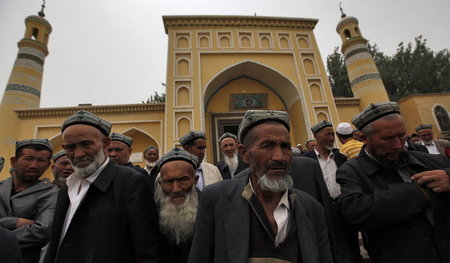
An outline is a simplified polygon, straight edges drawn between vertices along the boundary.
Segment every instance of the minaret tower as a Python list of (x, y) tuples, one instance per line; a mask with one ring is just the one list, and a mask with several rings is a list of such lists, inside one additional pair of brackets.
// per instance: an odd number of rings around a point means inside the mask
[(40, 104), (40, 100), (43, 72), (44, 61), (49, 52), (47, 47), (49, 36), (52, 30), (50, 23), (44, 17), (45, 0), (44, 0), (41, 11), (36, 15), (28, 16), (25, 20), (26, 30), (23, 38), (18, 43), (19, 51), (6, 86), (0, 106), (0, 121), (1, 125), (0, 134), (0, 155), (7, 160), (14, 155), (14, 145), (16, 140), (26, 138), (20, 138), (20, 122), (14, 110), (17, 109), (38, 108)]
[(341, 19), (338, 24), (336, 29), (342, 40), (342, 45), (341, 50), (344, 55), (349, 79), (354, 96), (360, 99), (360, 106), (361, 110), (371, 103), (376, 102), (385, 102), (390, 101), (376, 65), (371, 55), (367, 46), (367, 40), (362, 37), (358, 24), (358, 20), (354, 17), (350, 16), (346, 16), (341, 7)]

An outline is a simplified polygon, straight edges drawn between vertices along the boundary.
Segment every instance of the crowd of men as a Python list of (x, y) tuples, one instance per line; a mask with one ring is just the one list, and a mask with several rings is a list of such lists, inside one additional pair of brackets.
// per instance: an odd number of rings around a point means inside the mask
[[(407, 137), (404, 121), (396, 102), (373, 103), (351, 120), (354, 126), (344, 121), (335, 128), (329, 121), (321, 121), (309, 128), (314, 136), (303, 145), (291, 146), (289, 115), (285, 111), (253, 110), (246, 112), (236, 134), (225, 133), (217, 140), (223, 158), (215, 165), (204, 161), (208, 139), (204, 131), (190, 131), (179, 139), (180, 147), (161, 154), (157, 147), (151, 145), (143, 151), (144, 168), (131, 164), (133, 138), (111, 131), (113, 124), (83, 109), (67, 118), (61, 126), (63, 150), (53, 154), (53, 147), (47, 139), (29, 139), (17, 141), (14, 156), (10, 158), (12, 176), (0, 183), (0, 262), (60, 263), (73, 262), (157, 262), (172, 263), (227, 262), (231, 263), (252, 262), (356, 263), (364, 261), (360, 249), (361, 236), (371, 262), (421, 262), (441, 263), (450, 262), (450, 142), (433, 138), (432, 125), (422, 124), (416, 128), (416, 136)], [(50, 166), (55, 180), (39, 179)], [(341, 142), (339, 149), (335, 148), (335, 137)], [(5, 160), (3, 156), (0, 160), (0, 170)]]

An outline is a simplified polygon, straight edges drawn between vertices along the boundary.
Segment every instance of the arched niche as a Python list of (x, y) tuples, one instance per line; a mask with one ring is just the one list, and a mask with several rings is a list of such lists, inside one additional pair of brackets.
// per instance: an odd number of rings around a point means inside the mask
[(189, 88), (185, 87), (186, 86), (182, 86), (177, 88), (177, 95), (176, 106), (189, 106), (191, 105), (190, 96), (190, 92)]
[(177, 139), (178, 139), (189, 132), (191, 129), (191, 121), (189, 118), (185, 117), (181, 117), (176, 121), (177, 125), (176, 135)]
[(177, 38), (177, 46), (175, 47), (180, 48), (186, 49), (184, 48), (189, 48), (189, 42), (188, 38), (184, 36), (181, 36)]
[(205, 113), (212, 97), (224, 86), (231, 81), (243, 77), (255, 80), (261, 83), (270, 89), (281, 98), (287, 109), (288, 109), (296, 102), (300, 99), (300, 93), (291, 80), (278, 71), (268, 66), (254, 61), (249, 60), (245, 61), (242, 61), (223, 69), (222, 71), (217, 73), (206, 85), (203, 96), (205, 104)]
[(316, 72), (315, 68), (314, 63), (311, 59), (307, 58), (306, 57), (303, 61), (303, 64), (305, 69), (305, 73), (311, 75), (317, 74), (316, 73)]
[(187, 59), (181, 58), (183, 59), (179, 59), (177, 63), (177, 76), (189, 76), (189, 71), (190, 73), (189, 66), (189, 61)]

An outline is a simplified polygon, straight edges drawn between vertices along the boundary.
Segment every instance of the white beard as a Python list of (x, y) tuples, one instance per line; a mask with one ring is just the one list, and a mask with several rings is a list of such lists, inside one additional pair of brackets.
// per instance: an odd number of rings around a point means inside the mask
[(236, 152), (233, 156), (234, 157), (229, 158), (229, 157), (225, 155), (224, 158), (225, 162), (229, 169), (231, 175), (234, 175), (235, 172), (239, 163), (239, 160)]
[(272, 179), (270, 178), (265, 174), (258, 178), (258, 183), (260, 186), (262, 190), (268, 191), (276, 193), (280, 193), (285, 191), (292, 187), (293, 185), (293, 181), (291, 177), (287, 174), (282, 178), (276, 179)]
[(156, 166), (156, 162), (150, 162), (146, 160), (145, 163), (146, 161), (146, 166), (149, 168), (154, 168)]
[(159, 213), (159, 227), (162, 235), (164, 235), (170, 242), (174, 242), (177, 244), (188, 240), (193, 236), (194, 226), (196, 218), (198, 206), (198, 194), (194, 185), (191, 190), (186, 196), (186, 198), (182, 204), (173, 204), (170, 200), (170, 195), (166, 195), (162, 190), (161, 185), (157, 183), (155, 193), (155, 201), (160, 204)]
[(89, 177), (91, 175), (102, 165), (105, 160), (106, 156), (103, 150), (103, 147), (101, 147), (101, 148), (95, 157), (94, 161), (86, 167), (80, 168), (74, 165), (72, 165), (73, 169), (74, 169), (75, 173), (85, 178)]

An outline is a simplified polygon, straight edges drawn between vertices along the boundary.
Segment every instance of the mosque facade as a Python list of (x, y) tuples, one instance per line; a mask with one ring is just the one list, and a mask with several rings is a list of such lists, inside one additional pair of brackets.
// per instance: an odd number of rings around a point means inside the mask
[[(342, 40), (342, 47), (354, 96), (350, 98), (334, 98), (314, 33), (318, 19), (248, 16), (163, 16), (165, 32), (168, 36), (168, 53), (165, 103), (91, 106), (82, 104), (76, 107), (40, 108), (39, 103), (44, 61), (48, 53), (47, 46), (51, 31), (51, 24), (42, 16), (31, 16), (27, 18), (24, 38), (19, 43), (19, 51), (0, 106), (0, 118), (3, 124), (0, 134), (0, 155), (7, 159), (14, 154), (14, 144), (16, 140), (31, 138), (49, 138), (57, 152), (62, 142), (60, 127), (64, 119), (80, 109), (87, 110), (113, 123), (112, 131), (126, 134), (134, 139), (132, 160), (134, 164), (143, 165), (142, 152), (148, 145), (155, 145), (163, 153), (179, 145), (178, 139), (190, 130), (204, 130), (208, 136), (206, 161), (214, 163), (220, 159), (217, 140), (224, 132), (235, 133), (242, 117), (248, 109), (266, 109), (287, 111), (290, 115), (292, 144), (302, 143), (313, 136), (309, 127), (322, 120), (328, 120), (335, 125), (343, 121), (350, 122), (351, 118), (371, 103), (389, 101), (388, 96), (375, 64), (367, 48), (367, 41), (363, 37), (356, 18), (344, 15), (337, 25), (337, 32)], [(420, 95), (399, 100), (407, 122), (408, 133), (412, 133), (415, 124), (423, 120), (434, 125), (437, 137), (445, 137), (445, 130), (441, 129), (440, 121), (450, 109), (450, 94)], [(8, 176), (8, 163), (1, 174), (0, 179)], [(51, 177), (51, 172), (47, 171), (46, 176)], [(421, 101), (430, 101), (426, 105)]]

